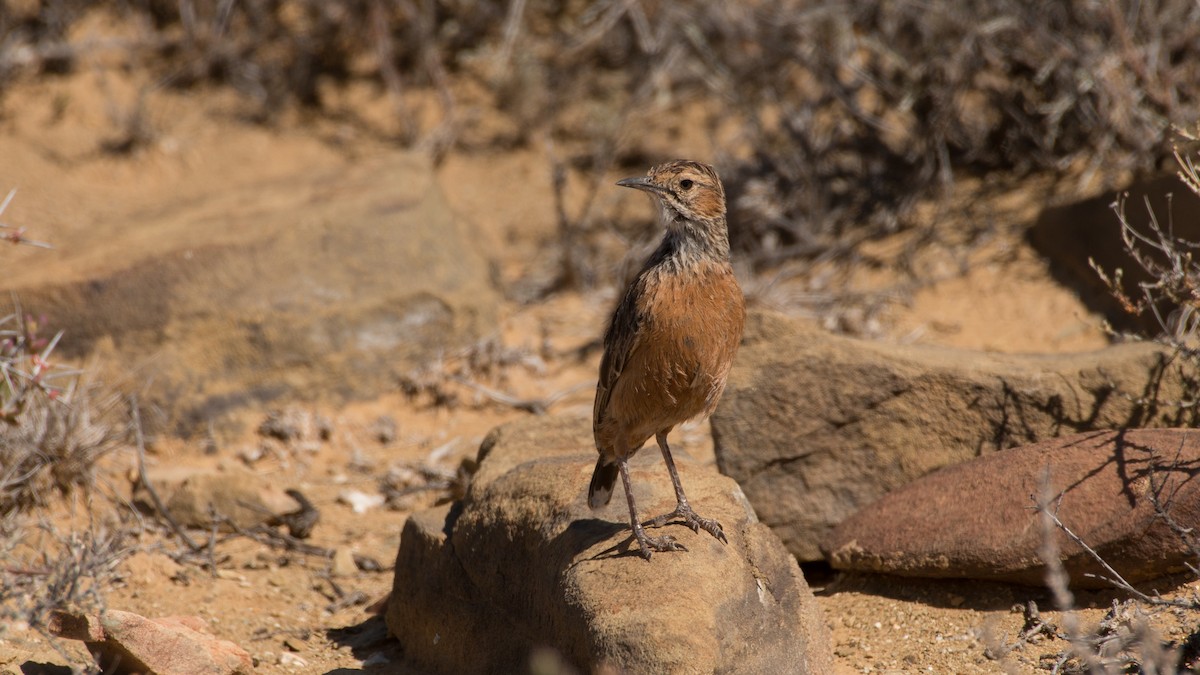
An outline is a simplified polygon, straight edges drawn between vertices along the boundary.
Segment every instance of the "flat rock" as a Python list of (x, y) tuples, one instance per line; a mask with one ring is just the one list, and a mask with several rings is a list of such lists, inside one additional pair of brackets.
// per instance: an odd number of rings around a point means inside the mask
[[(1045, 538), (1033, 496), (1040, 494), (1047, 470), (1056, 516), (1131, 584), (1186, 570), (1185, 563), (1195, 555), (1159, 513), (1159, 509), (1185, 528), (1200, 522), (1200, 430), (1161, 430), (1094, 431), (993, 453), (932, 473), (887, 495), (840, 524), (822, 544), (834, 568), (923, 577), (987, 579), (1043, 586), (1046, 571), (1039, 552)], [(1073, 587), (1102, 587), (1110, 585), (1096, 576), (1108, 573), (1078, 544), (1057, 528), (1054, 539)]]
[(153, 372), (149, 390), (141, 379), (130, 382), (183, 433), (197, 431), (231, 411), (269, 401), (365, 398), (394, 387), (398, 377), (444, 349), (468, 343), (491, 325), (499, 296), (491, 285), (488, 264), (469, 225), (456, 218), (436, 184), (432, 167), (419, 153), (398, 153), (362, 161), (348, 170), (301, 166), (293, 176), (240, 185), (185, 203), (169, 197), (160, 207), (126, 215), (119, 237), (81, 249), (62, 246), (44, 263), (63, 270), (47, 285), (47, 274), (18, 276), (0, 287), (0, 298), (16, 292), (27, 312), (66, 332), (58, 353), (74, 357), (99, 356), (117, 371), (105, 381), (130, 381), (130, 373)]
[(129, 612), (109, 609), (97, 615), (57, 612), (52, 615), (48, 632), (59, 637), (84, 641), (103, 671), (115, 673), (155, 673), (159, 675), (228, 675), (253, 673), (254, 665), (251, 656), (235, 643), (218, 638), (209, 633), (203, 620), (195, 616), (148, 618)]
[[(183, 527), (210, 528), (213, 524), (213, 514), (219, 516), (217, 524), (227, 531), (230, 524), (242, 529), (249, 529), (268, 522), (276, 514), (282, 514), (296, 509), (296, 503), (267, 478), (236, 465), (222, 465), (216, 468), (166, 467), (147, 471), (147, 478), (173, 518)], [(134, 483), (133, 499), (145, 510), (154, 511), (152, 499), (143, 485)]]
[(881, 496), (936, 469), (999, 450), (1082, 431), (1115, 428), (1193, 426), (1198, 410), (1141, 403), (1131, 398), (1160, 396), (1167, 401), (1188, 399), (1162, 351), (1148, 344), (1125, 344), (1090, 353), (1055, 355), (1004, 355), (937, 347), (885, 344), (832, 335), (806, 322), (767, 312), (753, 312), (748, 319), (746, 338), (735, 362), (725, 394), (711, 421), (718, 467), (740, 484), (762, 521), (770, 526), (801, 561), (822, 560), (819, 544), (832, 527)]
[[(831, 638), (796, 562), (770, 530), (758, 522), (736, 483), (677, 452), (677, 463), (691, 503), (701, 514), (721, 520), (729, 540), (727, 545), (678, 523), (663, 527), (690, 549), (686, 552), (657, 553), (647, 562), (636, 554), (623, 496), (618, 493), (608, 507), (594, 512), (586, 505), (586, 489), (595, 460), (589, 420), (575, 417), (538, 417), (494, 429), (480, 448), (480, 466), (463, 501), (414, 514), (403, 529), (387, 622), (413, 666), (435, 673), (524, 672), (534, 648), (551, 648), (584, 673), (606, 665), (622, 672), (689, 673), (832, 673)], [(675, 499), (668, 475), (656, 448), (640, 452), (631, 467), (636, 498), (647, 517), (673, 509)]]

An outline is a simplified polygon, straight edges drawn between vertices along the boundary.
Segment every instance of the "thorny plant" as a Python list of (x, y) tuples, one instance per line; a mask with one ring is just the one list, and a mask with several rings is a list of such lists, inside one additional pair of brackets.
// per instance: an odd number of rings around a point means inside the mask
[[(1177, 362), (1183, 382), (1192, 384), (1188, 391), (1194, 392), (1200, 377), (1200, 261), (1195, 260), (1200, 243), (1189, 241), (1176, 235), (1169, 194), (1167, 218), (1165, 224), (1146, 201), (1149, 232), (1142, 232), (1133, 226), (1126, 214), (1126, 199), (1124, 194), (1112, 205), (1119, 222), (1123, 246), (1127, 253), (1148, 276), (1147, 280), (1138, 282), (1134, 291), (1127, 290), (1123, 270), (1118, 268), (1110, 272), (1103, 269), (1093, 260), (1088, 261), (1103, 283), (1125, 311), (1135, 316), (1151, 313), (1160, 330), (1152, 336), (1124, 333), (1118, 335), (1123, 339), (1137, 341), (1152, 341), (1168, 348), (1171, 362)], [(1195, 161), (1200, 153), (1190, 154), (1176, 146), (1174, 154), (1179, 169), (1177, 175), (1187, 188), (1200, 198), (1200, 168)], [(1197, 400), (1154, 401), (1182, 408), (1195, 408)], [(1180, 131), (1186, 140), (1196, 142), (1197, 137)], [(1106, 326), (1110, 333), (1117, 334), (1110, 326)]]
[[(75, 373), (65, 373), (51, 363), (50, 358), (62, 335), (61, 331), (48, 339), (39, 334), (44, 327), (44, 322), (24, 315), (14, 298), (14, 312), (0, 318), (0, 423), (15, 424), (33, 396), (39, 392), (53, 400), (63, 395), (63, 389), (54, 385), (52, 381)], [(15, 244), (24, 244), (44, 248), (52, 248), (49, 244), (25, 238), (25, 228), (10, 226), (0, 220), (0, 238)], [(0, 216), (2, 216), (16, 194), (12, 189), (0, 205)]]
[[(102, 419), (112, 406), (111, 398), (98, 395), (95, 388), (80, 381), (80, 371), (54, 361), (54, 353), (63, 336), (62, 331), (47, 336), (46, 320), (25, 314), (14, 296), (12, 313), (0, 316), (0, 514), (45, 502), (54, 487), (64, 492), (75, 485), (90, 483), (92, 468), (99, 457), (115, 447), (118, 433)], [(4, 226), (16, 235), (8, 238), (17, 243), (31, 243), (21, 235), (23, 229)], [(11, 200), (12, 192), (0, 207), (0, 215)], [(34, 241), (44, 249), (50, 246)]]
[[(49, 249), (51, 245), (45, 242), (30, 239), (25, 236), (26, 228), (22, 227), (11, 226), (0, 220), (0, 242), (6, 241), (13, 244), (20, 244)], [(0, 205), (0, 216), (2, 216), (14, 198), (16, 193), (16, 189), (11, 189)]]
[(79, 373), (53, 363), (52, 356), (63, 335), (62, 330), (50, 337), (43, 336), (46, 320), (28, 316), (17, 306), (16, 311), (0, 318), (0, 422), (14, 426), (35, 397), (41, 395), (52, 401), (64, 400), (70, 390), (69, 386), (56, 384), (66, 378), (75, 378)]
[[(124, 543), (129, 530), (124, 524), (102, 524), (90, 517), (86, 528), (65, 530), (43, 513), (33, 514), (30, 508), (46, 504), (55, 489), (64, 493), (77, 485), (92, 486), (95, 464), (102, 455), (116, 448), (119, 432), (104, 419), (113, 399), (97, 395), (96, 387), (79, 382), (79, 372), (53, 361), (54, 350), (64, 336), (61, 331), (47, 338), (45, 320), (26, 315), (14, 298), (14, 312), (0, 317), (0, 632), (7, 626), (25, 624), (43, 631), (50, 613), (59, 609), (90, 611), (103, 606), (103, 590), (117, 576), (116, 567), (131, 551)], [(48, 244), (27, 239), (24, 229), (0, 223), (0, 240), (50, 249)], [(13, 191), (0, 205), (0, 216), (11, 202)]]

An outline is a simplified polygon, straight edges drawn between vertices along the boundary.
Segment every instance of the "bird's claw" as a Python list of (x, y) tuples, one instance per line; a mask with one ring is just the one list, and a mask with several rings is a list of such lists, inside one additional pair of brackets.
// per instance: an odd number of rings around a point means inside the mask
[(714, 519), (703, 518), (697, 514), (688, 505), (679, 505), (673, 512), (656, 517), (646, 522), (645, 527), (660, 527), (675, 520), (681, 520), (696, 533), (702, 529), (723, 543), (729, 543), (720, 523)]
[(660, 537), (650, 537), (643, 534), (637, 538), (640, 549), (639, 555), (649, 561), (653, 552), (659, 552), (680, 551), (687, 552), (687, 548), (676, 540), (673, 536), (668, 535), (664, 535)]

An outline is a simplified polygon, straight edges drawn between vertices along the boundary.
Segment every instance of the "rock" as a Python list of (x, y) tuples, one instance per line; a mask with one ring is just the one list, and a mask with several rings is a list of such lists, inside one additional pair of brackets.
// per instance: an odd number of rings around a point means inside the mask
[[(168, 467), (147, 471), (147, 478), (176, 522), (185, 527), (210, 528), (213, 522), (213, 511), (244, 530), (271, 521), (274, 514), (287, 512), (295, 508), (295, 504), (287, 495), (258, 474), (234, 465), (210, 469), (200, 469), (188, 467)], [(141, 484), (134, 487), (133, 499), (145, 510), (154, 512), (153, 502)], [(228, 530), (228, 524), (222, 521), (221, 525)]]
[(350, 548), (344, 547), (338, 547), (335, 551), (330, 563), (330, 573), (332, 577), (343, 578), (357, 576), (358, 570), (353, 552)]
[(738, 481), (763, 522), (771, 526), (801, 562), (824, 559), (818, 544), (833, 526), (882, 495), (936, 469), (997, 450), (1086, 430), (1154, 426), (1192, 426), (1198, 421), (1196, 409), (1138, 403), (1122, 393), (1173, 400), (1189, 400), (1159, 348), (1144, 344), (1120, 345), (1090, 353), (1047, 356), (993, 354), (936, 347), (895, 345), (834, 336), (802, 321), (756, 311), (748, 319), (746, 338), (735, 362), (726, 392), (711, 421), (719, 470)]
[(355, 514), (363, 514), (370, 510), (383, 505), (386, 501), (386, 496), (377, 493), (373, 494), (365, 493), (359, 490), (352, 489), (348, 489), (340, 492), (337, 497), (337, 502), (350, 506), (352, 510)]
[[(582, 673), (606, 666), (625, 672), (831, 673), (831, 641), (819, 610), (796, 563), (769, 529), (758, 522), (736, 484), (677, 452), (677, 462), (691, 502), (701, 514), (721, 520), (730, 543), (726, 544), (677, 524), (664, 528), (691, 550), (656, 554), (648, 562), (637, 556), (622, 495), (595, 513), (586, 505), (586, 488), (595, 459), (589, 420), (575, 417), (536, 417), (494, 429), (479, 449), (480, 466), (463, 501), (413, 514), (403, 529), (387, 623), (414, 667), (438, 673), (523, 672), (535, 648), (552, 648)], [(631, 468), (636, 495), (646, 517), (674, 508), (674, 494), (660, 456), (652, 446), (638, 455)]]
[(125, 216), (121, 236), (80, 248), (65, 247), (53, 262), (64, 270), (45, 285), (46, 274), (13, 275), (3, 290), (16, 292), (29, 315), (45, 315), (51, 327), (69, 334), (56, 353), (81, 360), (96, 354), (118, 371), (104, 381), (125, 381), (129, 372), (154, 372), (153, 385), (141, 399), (184, 433), (206, 431), (209, 420), (223, 421), (226, 414), (272, 401), (364, 398), (395, 387), (396, 379), (437, 353), (470, 343), (492, 326), (498, 301), (476, 234), (455, 216), (438, 188), (429, 161), (418, 153), (398, 153), (339, 169), (304, 167), (288, 178), (226, 188), (203, 199), (181, 203), (170, 196), (160, 208)]
[(293, 668), (302, 668), (307, 667), (308, 664), (306, 660), (296, 654), (289, 652), (284, 652), (279, 655), (278, 664), (285, 667)]
[[(1155, 500), (1175, 522), (1189, 526), (1200, 521), (1200, 432), (1193, 430), (1131, 430), (1078, 434), (993, 453), (938, 471), (890, 493), (840, 524), (822, 544), (834, 568), (923, 577), (988, 579), (1043, 586), (1046, 572), (1038, 549), (1045, 539), (1033, 496), (1040, 494), (1044, 472), (1049, 470), (1057, 517), (1131, 584), (1184, 570), (1194, 553), (1157, 512)], [(1105, 587), (1111, 585), (1090, 575), (1107, 574), (1083, 548), (1056, 529), (1055, 540), (1073, 587)]]
[(388, 445), (396, 440), (398, 429), (396, 421), (393, 417), (386, 415), (381, 415), (371, 426), (370, 432), (381, 445)]
[(253, 672), (254, 664), (249, 654), (237, 645), (209, 634), (204, 621), (198, 617), (166, 617), (151, 619), (120, 610), (107, 610), (98, 615), (76, 614), (58, 611), (52, 615), (48, 629), (51, 634), (68, 639), (83, 640), (104, 672), (127, 673), (155, 673), (159, 675), (220, 675)]
[(288, 443), (317, 438), (317, 416), (309, 411), (292, 405), (282, 409), (268, 411), (266, 418), (259, 425), (256, 431), (259, 435)]

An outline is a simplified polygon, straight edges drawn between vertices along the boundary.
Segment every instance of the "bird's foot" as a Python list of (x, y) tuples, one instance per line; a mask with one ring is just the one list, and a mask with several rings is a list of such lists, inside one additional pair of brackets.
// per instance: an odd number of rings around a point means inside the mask
[(687, 548), (677, 541), (673, 536), (665, 535), (658, 537), (650, 537), (643, 532), (645, 531), (635, 530), (634, 534), (640, 548), (639, 555), (649, 561), (653, 552), (681, 551), (686, 552)]
[(694, 531), (698, 532), (702, 529), (723, 543), (728, 543), (721, 524), (717, 520), (700, 517), (686, 502), (680, 502), (673, 512), (656, 517), (646, 522), (644, 527), (659, 527), (676, 520), (681, 520)]

